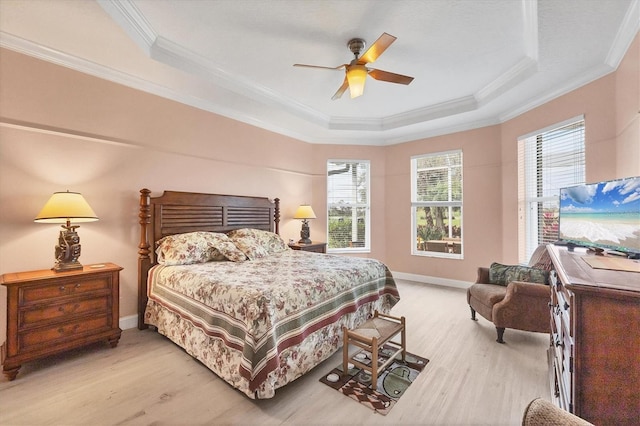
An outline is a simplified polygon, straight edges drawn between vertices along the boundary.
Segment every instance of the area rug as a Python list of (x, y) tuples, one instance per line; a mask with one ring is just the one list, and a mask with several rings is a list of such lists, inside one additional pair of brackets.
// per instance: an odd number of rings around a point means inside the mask
[[(370, 387), (372, 378), (369, 372), (356, 367), (351, 364), (347, 374), (343, 374), (342, 363), (325, 375), (320, 378), (321, 382), (368, 407), (378, 413), (385, 415), (389, 412), (430, 360), (407, 352), (405, 358), (406, 362), (402, 362), (400, 354), (384, 371), (378, 373), (377, 385), (375, 391)], [(383, 364), (394, 352), (392, 348), (383, 347), (379, 352), (379, 365)], [(371, 365), (371, 354), (366, 351), (361, 351), (354, 356), (360, 362), (366, 365)]]

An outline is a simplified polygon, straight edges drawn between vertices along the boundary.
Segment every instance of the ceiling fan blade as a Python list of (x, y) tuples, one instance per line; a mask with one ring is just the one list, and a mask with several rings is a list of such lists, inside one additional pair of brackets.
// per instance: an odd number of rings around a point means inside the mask
[(375, 61), (396, 39), (396, 37), (386, 33), (383, 33), (367, 50), (364, 54), (362, 54), (358, 60), (358, 64), (362, 64), (371, 63)]
[(319, 66), (315, 65), (301, 64), (295, 64), (292, 66), (297, 67), (301, 67), (316, 68), (325, 69), (338, 70), (343, 68), (348, 64), (343, 64), (339, 66), (335, 67)]
[(414, 77), (411, 77), (376, 69), (369, 69), (369, 76), (377, 80), (395, 83), (407, 85), (413, 81)]
[(342, 96), (349, 86), (347, 78), (346, 79), (346, 75), (344, 81), (342, 85), (333, 96), (332, 99), (332, 100), (336, 100), (338, 99)]

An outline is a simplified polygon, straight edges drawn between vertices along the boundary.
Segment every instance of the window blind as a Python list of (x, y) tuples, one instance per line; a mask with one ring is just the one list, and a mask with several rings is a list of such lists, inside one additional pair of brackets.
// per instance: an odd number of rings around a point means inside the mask
[(556, 241), (558, 237), (559, 197), (560, 188), (581, 184), (585, 183), (585, 120), (581, 117), (558, 125), (544, 131), (519, 139), (518, 144), (519, 192), (519, 255), (521, 263), (526, 263), (538, 245)]
[(370, 249), (370, 232), (369, 228), (370, 216), (369, 194), (370, 188), (370, 162), (363, 160), (328, 160), (327, 165), (327, 170), (328, 246), (328, 250), (365, 251)]

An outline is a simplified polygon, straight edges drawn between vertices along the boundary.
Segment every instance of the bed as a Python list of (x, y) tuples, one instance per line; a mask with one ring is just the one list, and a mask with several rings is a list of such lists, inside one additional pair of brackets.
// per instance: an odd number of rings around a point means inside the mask
[(161, 196), (153, 197), (147, 188), (140, 191), (140, 235), (138, 271), (139, 290), (138, 327), (142, 329), (152, 326), (206, 366), (229, 384), (252, 399), (272, 398), (277, 389), (301, 376), (336, 352), (342, 346), (342, 327), (356, 328), (378, 311), (388, 313), (400, 298), (388, 267), (376, 260), (290, 250), (279, 236), (279, 199), (166, 191)]

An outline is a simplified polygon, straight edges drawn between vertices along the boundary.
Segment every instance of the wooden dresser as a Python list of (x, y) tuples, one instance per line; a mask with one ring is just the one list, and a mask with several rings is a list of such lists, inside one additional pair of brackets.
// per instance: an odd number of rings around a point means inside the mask
[(548, 246), (553, 263), (551, 301), (551, 344), (548, 352), (551, 392), (556, 404), (596, 425), (637, 425), (640, 420), (640, 273), (592, 268), (583, 258), (596, 255), (580, 252), (570, 253), (564, 248)]
[(0, 283), (7, 287), (7, 343), (6, 358), (3, 363), (3, 372), (10, 381), (14, 379), (23, 363), (102, 340), (116, 346), (121, 334), (119, 326), (119, 271), (123, 268), (111, 263), (96, 265), (90, 265), (74, 271), (58, 272), (43, 270), (3, 274)]

